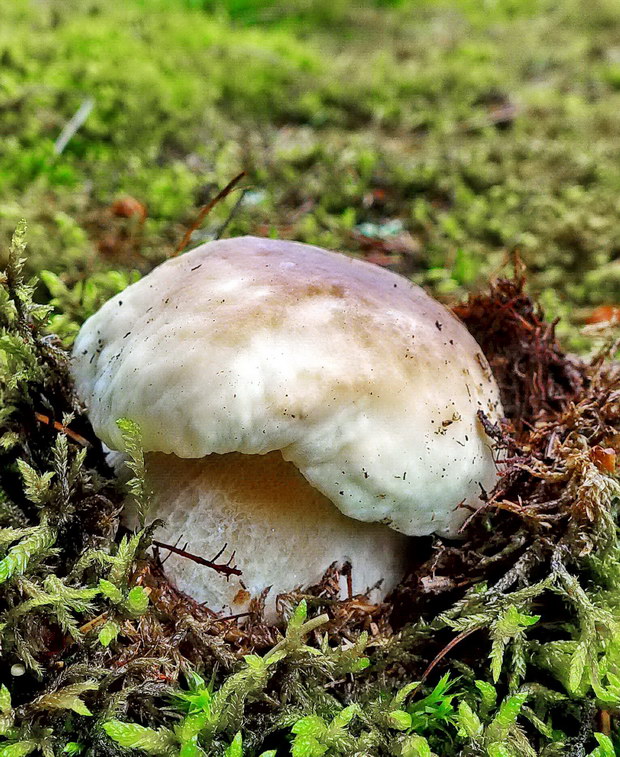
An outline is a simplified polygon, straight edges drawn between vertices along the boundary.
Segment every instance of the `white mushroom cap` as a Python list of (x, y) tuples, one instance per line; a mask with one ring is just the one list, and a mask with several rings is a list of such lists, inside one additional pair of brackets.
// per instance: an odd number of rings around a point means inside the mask
[[(258, 456), (277, 451), (310, 482), (308, 503), (315, 502), (318, 491), (350, 519), (388, 525), (406, 535), (455, 534), (468, 512), (461, 504), (478, 507), (481, 490), (492, 489), (497, 475), (491, 445), (476, 414), (481, 410), (494, 421), (501, 412), (497, 386), (482, 352), (461, 321), (410, 281), (367, 263), (300, 243), (248, 237), (211, 242), (165, 263), (109, 301), (85, 323), (75, 343), (73, 369), (77, 391), (87, 407), (96, 434), (113, 449), (123, 449), (116, 421), (124, 416), (140, 424), (145, 451), (167, 455), (150, 455), (150, 476), (157, 484), (156, 513), (169, 519), (168, 535), (190, 541), (188, 548), (209, 557), (227, 541), (244, 569), (243, 549), (256, 550), (256, 539), (248, 535), (245, 546), (237, 541), (239, 529), (214, 529), (214, 520), (239, 522), (228, 496), (205, 498), (197, 492), (202, 485), (216, 490), (227, 477), (213, 471), (213, 458), (221, 456), (222, 471), (229, 471), (229, 453)], [(315, 579), (318, 562), (324, 570), (334, 560), (351, 558), (363, 582), (385, 578), (386, 590), (397, 582), (404, 560), (389, 554), (388, 542), (377, 537), (374, 567), (369, 533), (359, 524), (346, 536), (326, 544), (324, 534), (304, 546), (280, 522), (272, 528), (289, 554), (266, 575), (261, 568), (244, 570), (245, 585), (253, 590), (275, 582), (274, 591), (289, 590), (303, 582), (291, 567), (306, 557), (313, 566), (305, 575), (306, 584)], [(213, 456), (204, 469), (165, 462)], [(207, 595), (208, 599), (230, 605), (232, 588)], [(335, 534), (346, 520), (334, 511), (334, 522), (325, 529)], [(403, 550), (402, 537), (388, 529), (393, 550)], [(195, 594), (201, 591), (193, 574), (183, 586)], [(178, 564), (177, 576), (193, 571)], [(355, 538), (365, 545), (355, 554)]]
[(416, 285), (384, 269), (335, 253), (293, 242), (248, 237), (211, 242), (167, 262), (111, 300), (86, 322), (75, 343), (73, 368), (77, 391), (87, 406), (96, 434), (113, 449), (123, 448), (116, 420), (126, 416), (141, 425), (145, 450), (167, 452), (186, 459), (231, 452), (260, 455), (276, 449), (346, 515), (364, 521), (381, 521), (408, 535), (453, 534), (467, 513), (458, 504), (478, 505), (480, 490), (492, 488), (496, 474), (490, 443), (476, 415), (479, 409), (495, 420), (500, 409), (498, 388), (480, 348), (459, 320)]

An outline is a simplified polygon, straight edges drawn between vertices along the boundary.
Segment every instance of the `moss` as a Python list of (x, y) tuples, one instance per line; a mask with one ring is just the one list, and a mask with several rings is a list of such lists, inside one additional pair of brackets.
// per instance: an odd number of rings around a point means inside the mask
[[(504, 0), (483, 9), (469, 2), (396, 3), (391, 7), (316, 2), (283, 12), (268, 3), (152, 3), (147, 13), (139, 2), (29, 4), (5, 0), (0, 34), (2, 133), (0, 152), (0, 232), (7, 240), (19, 217), (26, 215), (36, 247), (31, 260), (32, 269), (49, 268), (73, 282), (98, 267), (147, 269), (166, 255), (212, 190), (245, 168), (252, 186), (228, 228), (228, 233), (272, 233), (366, 254), (380, 249), (390, 263), (447, 298), (462, 295), (499, 267), (507, 254), (517, 249), (529, 267), (533, 291), (553, 291), (575, 325), (589, 306), (616, 300), (618, 134), (615, 115), (620, 97), (614, 78), (616, 8), (600, 0), (584, 15), (573, 0), (556, 9), (543, 0), (519, 5)], [(125, 193), (146, 204), (149, 216), (139, 232), (109, 217), (109, 204)], [(85, 98), (93, 96), (96, 107), (60, 156), (54, 155), (54, 140)], [(223, 205), (209, 218), (209, 229), (217, 229), (230, 209)], [(386, 227), (397, 231), (373, 237), (373, 229)]]
[[(502, 377), (512, 426), (489, 430), (506, 446), (511, 468), (460, 544), (420, 539), (416, 568), (387, 606), (374, 607), (363, 596), (341, 601), (333, 592), (333, 572), (318, 586), (284, 600), (289, 632), (263, 624), (258, 600), (247, 622), (220, 621), (169, 585), (150, 546), (155, 523), (134, 534), (118, 532), (120, 493), (70, 388), (64, 350), (85, 318), (106, 299), (170, 254), (208, 198), (242, 169), (247, 170), (247, 189), (215, 207), (195, 241), (216, 235), (237, 199), (242, 198), (225, 232), (283, 236), (343, 249), (400, 271), (454, 302), (519, 255), (529, 267), (529, 288), (540, 297), (564, 343), (585, 352), (592, 344), (576, 330), (596, 304), (618, 304), (618, 9), (616, 3), (596, 0), (584, 15), (577, 0), (497, 0), (295, 3), (191, 0), (104, 2), (0, 0), (0, 235), (5, 239), (0, 258), (8, 267), (0, 292), (0, 637), (4, 671), (0, 688), (0, 754), (125, 754), (132, 746), (154, 754), (277, 755), (583, 755), (609, 757), (620, 748), (617, 713), (620, 709), (618, 497), (613, 462), (618, 451), (617, 376), (601, 356), (590, 363), (568, 358), (521, 287), (505, 283), (459, 310)], [(96, 108), (58, 156), (53, 145), (63, 127), (88, 96)], [(22, 262), (23, 234), (9, 253), (8, 241), (22, 215), (29, 220), (30, 255)], [(139, 431), (128, 427), (134, 450), (134, 491), (141, 495)]]
[[(372, 606), (364, 596), (340, 599), (337, 568), (331, 568), (319, 585), (281, 598), (287, 630), (263, 622), (261, 598), (254, 600), (248, 620), (219, 619), (168, 583), (153, 535), (159, 524), (146, 522), (148, 506), (139, 429), (128, 420), (121, 423), (134, 478), (127, 484), (141, 511), (141, 531), (120, 534), (118, 520), (122, 495), (109, 475), (102, 450), (72, 394), (64, 349), (50, 333), (50, 307), (34, 302), (35, 284), (23, 281), (24, 230), (21, 226), (13, 241), (0, 295), (0, 389), (3, 411), (0, 420), (0, 640), (4, 662), (13, 671), (0, 689), (0, 749), (5, 755), (74, 753), (119, 754), (122, 747), (154, 755), (289, 754), (298, 757), (329, 755), (531, 755), (590, 749), (593, 757), (603, 757), (613, 746), (606, 732), (595, 734), (594, 712), (605, 713), (604, 731), (617, 735), (616, 711), (620, 708), (620, 627), (618, 505), (620, 486), (614, 472), (620, 428), (617, 400), (618, 369), (601, 356), (590, 364), (566, 356), (519, 281), (502, 281), (458, 309), (498, 374), (509, 419), (504, 427), (486, 427), (506, 451), (508, 465), (500, 482), (469, 527), (463, 545), (421, 539), (412, 572), (384, 606)], [(60, 287), (57, 307), (68, 293)]]

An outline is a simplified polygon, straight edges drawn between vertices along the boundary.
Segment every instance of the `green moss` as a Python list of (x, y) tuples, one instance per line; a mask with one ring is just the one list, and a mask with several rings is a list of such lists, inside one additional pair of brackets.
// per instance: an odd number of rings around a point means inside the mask
[[(50, 3), (41, 5), (3, 0), (0, 35), (2, 134), (0, 147), (0, 232), (6, 239), (20, 216), (28, 217), (34, 248), (32, 268), (48, 268), (75, 282), (94, 268), (147, 267), (165, 257), (210, 191), (244, 168), (256, 192), (241, 205), (227, 233), (274, 233), (357, 252), (361, 245), (351, 226), (399, 221), (412, 238), (406, 258), (394, 258), (401, 269), (448, 299), (476, 286), (514, 250), (528, 265), (534, 291), (553, 290), (571, 308), (617, 301), (618, 209), (618, 93), (615, 72), (617, 7), (601, 0), (583, 15), (576, 0), (567, 0), (558, 8), (544, 1), (478, 3), (402, 2), (389, 7), (316, 1), (283, 11), (271, 3), (149, 3)], [(133, 195), (147, 206), (149, 215), (129, 261), (124, 249), (111, 257), (106, 206), (123, 193)], [(86, 97), (95, 97), (95, 109), (58, 157), (52, 147), (62, 128)], [(207, 225), (215, 230), (229, 212), (225, 206), (215, 209)]]
[[(129, 421), (120, 421), (133, 476), (127, 487), (138, 504), (142, 529), (117, 538), (120, 493), (108, 477), (101, 449), (74, 431), (76, 405), (66, 373), (66, 353), (49, 337), (51, 307), (35, 303), (36, 282), (23, 281), (24, 225), (14, 237), (0, 293), (0, 602), (0, 641), (3, 659), (26, 678), (13, 673), (0, 690), (0, 755), (69, 753), (118, 754), (119, 747), (165, 757), (277, 754), (307, 757), (366, 755), (380, 757), (525, 756), (561, 754), (568, 748), (592, 748), (591, 757), (607, 757), (615, 747), (605, 734), (593, 735), (591, 711), (620, 709), (620, 551), (617, 522), (618, 480), (596, 464), (604, 418), (610, 433), (620, 424), (610, 381), (592, 368), (576, 412), (559, 416), (567, 427), (548, 425), (558, 456), (546, 463), (535, 450), (512, 468), (511, 477), (528, 472), (518, 491), (530, 492), (535, 529), (501, 520), (501, 508), (478, 518), (479, 540), (468, 543), (459, 558), (465, 592), (405, 623), (399, 633), (368, 634), (375, 612), (349, 626), (361, 606), (313, 596), (291, 605), (285, 633), (250, 623), (249, 630), (215, 620), (196, 604), (167, 604), (165, 588), (143, 584), (150, 568), (145, 556), (158, 522), (150, 523), (139, 428)], [(79, 319), (96, 303), (97, 288), (74, 297), (52, 273), (44, 275), (58, 309)], [(453, 648), (473, 635), (486, 639), (473, 658)], [(424, 680), (449, 651), (449, 671), (430, 687)], [(479, 579), (482, 565), (500, 563), (512, 557), (491, 583)], [(434, 577), (440, 555), (460, 552), (439, 543), (430, 573)], [(540, 538), (548, 517), (558, 524), (553, 538)], [(308, 615), (308, 602), (327, 605), (329, 613)], [(536, 488), (540, 479), (561, 485), (557, 492)], [(102, 273), (101, 288), (124, 283)], [(468, 578), (465, 560), (472, 552), (478, 555)], [(549, 449), (549, 439), (531, 436), (543, 451)]]
[[(143, 740), (156, 753), (252, 755), (276, 748), (281, 755), (514, 755), (575, 753), (611, 757), (619, 734), (590, 736), (593, 712), (620, 708), (619, 594), (620, 568), (616, 535), (617, 497), (591, 469), (574, 495), (590, 492), (583, 510), (594, 508), (605, 533), (529, 573), (525, 561), (485, 584), (477, 573), (468, 594), (366, 648), (367, 639), (357, 626), (344, 648), (334, 636), (298, 634), (293, 645), (262, 637), (257, 654), (241, 660), (208, 623), (188, 615), (171, 621), (135, 581), (151, 531), (115, 539), (119, 497), (100, 454), (72, 442), (37, 415), (66, 428), (77, 409), (67, 382), (64, 353), (52, 333), (69, 346), (80, 324), (109, 297), (168, 255), (209, 195), (243, 168), (250, 186), (226, 232), (286, 236), (358, 254), (386, 250), (395, 267), (449, 301), (477, 288), (517, 253), (528, 265), (530, 282), (568, 345), (586, 352), (590, 343), (575, 330), (595, 305), (620, 303), (619, 158), (618, 4), (609, 0), (590, 2), (587, 15), (578, 0), (417, 1), (352, 3), (347, 0), (277, 3), (246, 0), (0, 1), (0, 237), (7, 241), (22, 216), (29, 222), (30, 253), (24, 270), (42, 275), (36, 290), (22, 281), (19, 238), (0, 295), (0, 458), (0, 634), (3, 663), (27, 669), (23, 677), (5, 675), (0, 693), (0, 757), (30, 753), (115, 755)], [(430, 658), (462, 633), (462, 646), (448, 657), (449, 674), (415, 685)], [(54, 149), (56, 138), (83, 101), (92, 96), (96, 107), (59, 156)], [(110, 203), (127, 193), (146, 205), (145, 222), (113, 214)], [(210, 238), (229, 214), (235, 195), (213, 210), (197, 240)], [(141, 451), (134, 438), (137, 491)], [(0, 246), (2, 266), (9, 261), (8, 244)]]

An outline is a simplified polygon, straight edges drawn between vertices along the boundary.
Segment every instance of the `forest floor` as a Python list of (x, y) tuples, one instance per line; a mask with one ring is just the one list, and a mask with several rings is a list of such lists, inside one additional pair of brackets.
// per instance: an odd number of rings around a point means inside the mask
[[(31, 270), (50, 269), (70, 285), (102, 269), (146, 271), (169, 254), (208, 197), (244, 169), (246, 191), (225, 234), (272, 234), (361, 254), (413, 277), (443, 298), (455, 299), (484, 282), (517, 251), (528, 267), (530, 285), (552, 317), (562, 316), (561, 335), (570, 332), (571, 346), (588, 347), (575, 330), (599, 305), (616, 306), (620, 300), (620, 120), (620, 7), (610, 0), (593, 0), (586, 12), (577, 0), (423, 1), (376, 5), (338, 0), (277, 4), (230, 0), (217, 10), (186, 0), (145, 3), (3, 0), (0, 5), (0, 229), (4, 250), (19, 218), (28, 219)], [(54, 149), (61, 132), (80, 107), (92, 99), (92, 111), (59, 154)], [(239, 195), (214, 210), (195, 242), (215, 236)], [(144, 205), (132, 208), (117, 202), (128, 196)]]
[[(0, 293), (0, 757), (151, 754), (166, 757), (241, 756), (344, 757), (532, 757), (620, 755), (620, 541), (618, 534), (620, 415), (617, 347), (600, 324), (620, 308), (620, 7), (614, 0), (541, 0), (293, 0), (289, 3), (193, 0), (0, 0), (0, 267), (7, 266)], [(460, 543), (430, 537), (417, 540), (409, 576), (385, 605), (336, 596), (333, 571), (317, 588), (285, 598), (281, 628), (264, 623), (258, 605), (248, 619), (220, 620), (166, 583), (152, 550), (153, 528), (119, 536), (120, 491), (70, 387), (65, 348), (85, 318), (107, 299), (171, 254), (208, 200), (242, 170), (246, 176), (193, 233), (192, 242), (240, 234), (273, 235), (342, 250), (407, 275), (453, 307), (478, 340), (498, 377), (509, 422), (486, 430), (504, 450), (504, 475)], [(125, 441), (134, 458), (134, 493), (144, 491), (139, 430), (127, 424)], [(548, 321), (557, 318), (558, 343)]]

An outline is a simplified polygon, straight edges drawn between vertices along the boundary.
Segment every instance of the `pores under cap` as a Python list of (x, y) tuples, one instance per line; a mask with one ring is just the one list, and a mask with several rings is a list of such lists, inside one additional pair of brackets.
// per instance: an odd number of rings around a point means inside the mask
[(82, 328), (74, 347), (74, 374), (78, 393), (87, 406), (95, 432), (113, 449), (123, 448), (116, 420), (125, 416), (140, 424), (145, 449), (190, 458), (233, 452), (258, 455), (279, 449), (284, 459), (292, 462), (310, 483), (346, 515), (362, 521), (380, 521), (408, 535), (453, 534), (468, 512), (458, 504), (480, 505), (480, 493), (493, 487), (496, 474), (490, 443), (476, 414), (480, 409), (493, 421), (501, 410), (497, 386), (481, 350), (460, 321), (418, 287), (395, 274), (349, 257), (299, 243), (248, 237), (212, 242), (165, 263), (105, 304)]

